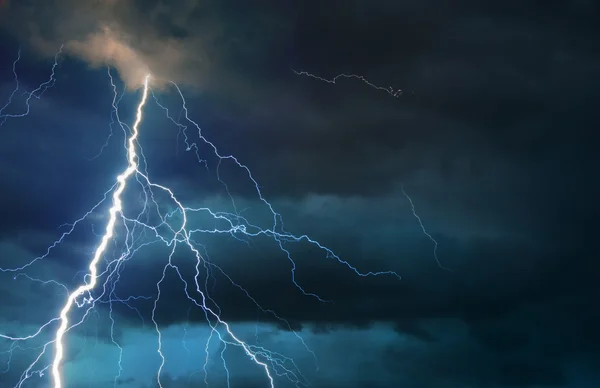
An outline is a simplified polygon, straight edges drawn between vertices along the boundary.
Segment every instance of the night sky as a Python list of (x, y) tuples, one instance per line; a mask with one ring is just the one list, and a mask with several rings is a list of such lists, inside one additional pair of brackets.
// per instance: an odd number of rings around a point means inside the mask
[[(20, 82), (11, 102), (0, 113), (0, 335), (26, 337), (60, 314), (68, 293), (90, 278), (84, 275), (104, 232), (115, 179), (126, 167), (125, 133), (115, 121), (109, 68), (119, 96), (119, 118), (131, 128), (145, 72), (152, 72), (151, 91), (139, 129), (145, 169), (153, 182), (169, 187), (184, 205), (240, 214), (249, 223), (267, 230), (273, 227), (273, 216), (246, 172), (230, 159), (220, 160), (182, 113), (182, 99), (169, 81), (179, 84), (190, 116), (223, 156), (232, 155), (251, 170), (263, 197), (278, 211), (277, 230), (312, 238), (333, 251), (345, 264), (307, 240), (296, 243), (263, 236), (244, 238), (242, 233), (194, 234), (193, 242), (209, 265), (199, 267), (199, 287), (240, 339), (285, 360), (272, 369), (276, 387), (294, 387), (296, 379), (316, 388), (393, 387), (417, 388), (600, 387), (600, 336), (598, 228), (598, 103), (600, 96), (600, 6), (591, 0), (535, 1), (233, 0), (13, 0), (0, 2), (0, 108), (16, 88), (13, 62)], [(160, 330), (165, 363), (159, 379), (163, 387), (228, 387), (269, 387), (267, 374), (237, 346), (223, 345), (208, 324), (205, 312), (186, 297), (184, 284), (171, 267), (157, 289), (172, 250), (147, 230), (127, 231), (121, 219), (98, 268), (103, 273), (132, 246), (137, 249), (111, 278), (104, 273), (92, 295), (95, 302), (73, 310), (71, 321), (87, 318), (65, 335), (64, 381), (66, 387), (158, 388), (157, 372), (161, 362), (155, 323)], [(26, 372), (59, 326), (55, 320), (30, 341), (0, 340), (0, 387), (14, 387), (28, 374), (22, 388), (52, 387), (50, 372), (54, 345)], [(171, 257), (195, 298), (195, 255), (181, 244)], [(144, 191), (134, 177), (123, 196), (124, 216), (134, 220), (143, 209)], [(156, 226), (158, 209), (164, 214), (178, 209), (168, 195), (155, 188), (157, 208), (146, 209), (139, 220)], [(190, 228), (223, 229), (226, 223), (196, 211), (189, 218)], [(372, 85), (402, 90), (396, 97), (354, 78), (338, 78), (334, 84), (296, 73), (304, 71), (329, 80), (341, 73), (364, 76)], [(52, 87), (30, 98), (27, 117), (27, 94), (48, 80), (61, 44)], [(91, 209), (95, 208), (62, 243), (47, 249)], [(399, 275), (358, 276), (358, 272), (393, 271)], [(181, 213), (170, 218), (173, 229), (181, 226)], [(186, 131), (169, 121), (157, 100)], [(169, 238), (174, 236), (164, 224), (158, 231)], [(25, 270), (13, 270), (43, 256)]]

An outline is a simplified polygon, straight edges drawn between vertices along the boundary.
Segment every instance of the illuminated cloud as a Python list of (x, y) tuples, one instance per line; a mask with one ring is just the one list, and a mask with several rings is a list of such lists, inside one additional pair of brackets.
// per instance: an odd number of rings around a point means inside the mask
[[(45, 56), (54, 55), (58, 47), (63, 44), (67, 53), (83, 59), (93, 67), (108, 65), (117, 69), (121, 77), (130, 89), (140, 88), (147, 72), (152, 73), (154, 86), (160, 86), (171, 80), (181, 84), (198, 85), (205, 74), (208, 63), (203, 52), (203, 39), (208, 35), (197, 29), (193, 34), (186, 31), (189, 14), (197, 8), (197, 0), (179, 1), (176, 7), (153, 1), (141, 4), (127, 0), (60, 0), (51, 4), (47, 2), (33, 1), (27, 4), (11, 3), (5, 9), (10, 9), (10, 17), (7, 11), (0, 14), (0, 21), (22, 41), (27, 41), (35, 51)], [(24, 24), (16, 20), (28, 20)]]

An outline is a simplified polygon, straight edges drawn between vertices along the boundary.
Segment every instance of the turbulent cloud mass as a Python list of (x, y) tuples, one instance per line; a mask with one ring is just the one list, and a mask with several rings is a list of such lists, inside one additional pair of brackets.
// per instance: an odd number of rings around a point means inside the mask
[(157, 1), (109, 0), (62, 0), (51, 3), (39, 1), (15, 2), (11, 3), (11, 19), (4, 22), (13, 25), (20, 37), (32, 44), (34, 48), (47, 55), (53, 52), (63, 43), (69, 53), (84, 60), (94, 67), (109, 65), (116, 68), (129, 88), (139, 87), (143, 78), (148, 71), (152, 73), (157, 84), (170, 80), (198, 85), (203, 79), (202, 71), (208, 69), (210, 48), (218, 37), (218, 31), (214, 31), (214, 22), (194, 23), (193, 14), (202, 14), (202, 7), (209, 4), (194, 0), (179, 1), (175, 4)]
[[(121, 120), (131, 125), (144, 73), (152, 72), (155, 97), (178, 120), (182, 100), (168, 81), (178, 82), (186, 96), (189, 113), (224, 155), (233, 154), (252, 170), (264, 195), (282, 215), (287, 230), (313, 236), (361, 271), (395, 271), (403, 277), (361, 277), (306, 244), (286, 245), (296, 263), (296, 279), (307, 289), (334, 303), (322, 303), (301, 293), (291, 282), (291, 263), (273, 242), (259, 237), (246, 244), (226, 235), (202, 235), (198, 241), (228, 277), (217, 271), (208, 285), (224, 316), (245, 340), (290, 356), (313, 387), (572, 388), (600, 386), (600, 350), (596, 239), (600, 197), (597, 124), (600, 83), (600, 28), (595, 18), (600, 10), (593, 1), (423, 1), (209, 0), (9, 1), (0, 6), (0, 108), (14, 91), (13, 61), (18, 57), (19, 90), (0, 116), (24, 112), (26, 93), (48, 79), (56, 52), (64, 45), (56, 70), (56, 83), (39, 98), (32, 98), (28, 117), (7, 117), (0, 129), (0, 268), (13, 268), (44, 254), (69, 224), (100, 201), (126, 163), (121, 128), (110, 125), (113, 94), (106, 68), (111, 68), (119, 89)], [(82, 325), (68, 334), (65, 374), (71, 386), (157, 387), (156, 373), (160, 360), (151, 312), (169, 249), (150, 245), (127, 263), (116, 293), (140, 297), (128, 305), (113, 303), (114, 330), (111, 334), (110, 304), (99, 304)], [(226, 162), (219, 166), (207, 149), (200, 149), (201, 162), (184, 146), (183, 135), (151, 98), (139, 139), (153, 180), (170, 187), (187, 205), (241, 213), (259, 225), (269, 225), (271, 216), (243, 171)], [(266, 378), (240, 351), (211, 340), (204, 313), (186, 301), (180, 278), (169, 272), (154, 316), (162, 329), (166, 362), (162, 376), (163, 387), (225, 386), (228, 371), (232, 387), (266, 387)], [(67, 292), (55, 283), (34, 282), (31, 278), (57, 281), (70, 288), (80, 282), (107, 220), (105, 203), (63, 244), (22, 274), (0, 272), (0, 334), (26, 335), (58, 313)], [(14, 386), (45, 337), (19, 347), (0, 340), (0, 386)], [(334, 84), (297, 74), (301, 70), (329, 80), (341, 73), (362, 75), (375, 85), (403, 89), (397, 99), (354, 78), (338, 78)], [(191, 282), (195, 264), (184, 251), (173, 256)], [(423, 231), (402, 189), (409, 195), (426, 230), (435, 239), (441, 268), (435, 260), (433, 243)], [(265, 308), (275, 311), (290, 325), (260, 311), (232, 279)], [(30, 379), (27, 387), (50, 387), (46, 374)], [(136, 207), (139, 193), (132, 193), (125, 202)], [(295, 386), (281, 377), (275, 387)], [(121, 368), (116, 342), (124, 349)], [(202, 369), (208, 353), (207, 377)]]

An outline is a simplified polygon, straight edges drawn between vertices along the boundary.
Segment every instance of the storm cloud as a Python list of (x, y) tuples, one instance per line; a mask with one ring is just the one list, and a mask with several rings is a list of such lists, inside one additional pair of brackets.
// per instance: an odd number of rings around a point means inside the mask
[[(229, 20), (225, 12), (227, 4), (211, 1), (187, 0), (178, 2), (121, 0), (60, 0), (51, 4), (43, 1), (11, 2), (5, 5), (9, 12), (3, 12), (5, 25), (17, 36), (27, 42), (42, 55), (53, 55), (62, 44), (66, 52), (82, 59), (94, 67), (111, 66), (116, 68), (128, 87), (132, 89), (140, 87), (146, 74), (152, 73), (154, 87), (160, 87), (171, 81), (200, 87), (221, 64), (224, 52), (228, 52), (232, 46), (239, 47), (253, 46), (252, 40), (239, 31), (232, 33), (224, 28), (237, 21)], [(266, 12), (254, 11), (252, 7), (245, 6), (250, 12), (245, 15), (246, 22), (260, 22), (264, 25), (271, 24), (271, 33), (286, 32), (284, 21), (272, 20)], [(15, 20), (26, 20), (25, 24)]]
[[(130, 123), (141, 79), (147, 71), (153, 73), (155, 97), (177, 115), (182, 102), (165, 81), (181, 83), (191, 116), (224, 154), (232, 154), (250, 167), (263, 192), (294, 234), (309, 234), (361, 271), (395, 271), (401, 276), (362, 277), (309, 244), (286, 244), (297, 265), (295, 279), (303, 288), (333, 302), (325, 303), (304, 295), (292, 282), (292, 265), (275, 242), (258, 238), (248, 245), (229, 236), (197, 236), (215, 265), (209, 287), (223, 314), (246, 338), (292, 355), (315, 387), (581, 387), (597, 385), (599, 352), (595, 238), (599, 196), (596, 124), (600, 69), (598, 7), (593, 1), (516, 2), (364, 1), (180, 1), (59, 1), (8, 1), (0, 11), (3, 32), (0, 101), (13, 90), (11, 66), (19, 45), (24, 59), (16, 66), (27, 91), (45, 80), (57, 50), (63, 44), (55, 86), (33, 103), (30, 116), (7, 121), (1, 128), (0, 157), (1, 194), (0, 257), (2, 267), (18, 266), (42, 254), (64, 229), (58, 226), (77, 219), (100, 200), (124, 164), (121, 129), (109, 129), (112, 93), (104, 67), (114, 68), (129, 91), (121, 102), (122, 119)], [(172, 188), (186, 204), (233, 212), (229, 193), (248, 217), (267, 226), (271, 218), (244, 171), (225, 161), (218, 169), (227, 191), (215, 176), (216, 159), (203, 152), (208, 169), (182, 143), (181, 134), (151, 98), (140, 140), (153, 179)], [(142, 250), (124, 268), (116, 294), (146, 296), (129, 306), (114, 304), (115, 339), (126, 349), (120, 387), (151, 387), (159, 359), (151, 314), (168, 249), (152, 246)], [(168, 388), (203, 382), (202, 364), (208, 331), (203, 310), (191, 309), (178, 276), (169, 271), (154, 316), (165, 334), (166, 364), (163, 383)], [(26, 332), (53, 316), (63, 301), (64, 289), (1, 273), (1, 333)], [(97, 312), (73, 335), (66, 367), (79, 385), (94, 371), (98, 387), (114, 383), (118, 368), (108, 323), (109, 304), (98, 304)], [(106, 221), (104, 205), (74, 235), (26, 274), (76, 286)], [(264, 376), (250, 367), (242, 352), (228, 353), (234, 384), (264, 386)], [(398, 99), (350, 78), (331, 84), (295, 74), (294, 69), (330, 79), (340, 73), (361, 74), (375, 84), (404, 90)], [(217, 341), (211, 344), (210, 385), (224, 384)], [(191, 285), (195, 263), (184, 249), (173, 256)], [(3, 380), (17, 379), (29, 354), (20, 350)], [(438, 266), (432, 241), (425, 235), (401, 188), (409, 195), (426, 230), (437, 242)], [(274, 311), (288, 323), (260, 310), (232, 280), (242, 287), (263, 307)], [(318, 372), (313, 358), (293, 332), (304, 338), (319, 360)], [(39, 311), (22, 307), (32, 299), (48, 307)], [(190, 136), (197, 141), (197, 129), (187, 123)]]

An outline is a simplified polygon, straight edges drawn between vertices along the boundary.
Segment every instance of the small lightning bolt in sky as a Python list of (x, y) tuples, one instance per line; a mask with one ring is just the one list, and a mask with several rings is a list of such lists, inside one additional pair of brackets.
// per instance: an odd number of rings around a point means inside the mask
[(438, 247), (439, 245), (437, 241), (426, 229), (423, 223), (421, 218), (418, 214), (415, 207), (414, 203), (412, 199), (405, 190), (404, 185), (401, 185), (402, 194), (406, 197), (409, 202), (411, 209), (413, 215), (418, 222), (421, 229), (424, 235), (432, 242), (434, 247), (433, 250), (433, 254), (437, 264), (442, 269), (452, 272), (452, 270), (442, 265), (437, 254)]
[[(11, 268), (0, 268), (1, 272), (15, 274), (14, 278), (23, 277), (30, 281), (59, 286), (67, 295), (58, 315), (41, 325), (31, 333), (22, 335), (0, 334), (0, 338), (11, 341), (10, 354), (24, 342), (32, 340), (47, 332), (51, 339), (39, 346), (37, 355), (22, 373), (15, 387), (20, 388), (35, 375), (41, 377), (50, 369), (53, 388), (61, 388), (68, 385), (68, 377), (62, 371), (69, 332), (83, 323), (98, 303), (108, 304), (111, 323), (111, 341), (119, 351), (119, 371), (113, 380), (116, 386), (121, 375), (123, 350), (114, 335), (113, 303), (120, 303), (138, 312), (130, 303), (139, 299), (153, 299), (152, 319), (158, 340), (157, 351), (161, 361), (156, 374), (156, 381), (161, 388), (161, 375), (167, 360), (163, 352), (162, 334), (156, 315), (163, 284), (169, 271), (178, 277), (188, 300), (204, 313), (210, 333), (206, 343), (206, 360), (203, 368), (206, 382), (210, 342), (216, 339), (224, 346), (220, 354), (229, 387), (229, 371), (224, 354), (228, 347), (240, 349), (264, 374), (267, 385), (273, 388), (277, 378), (285, 377), (297, 386), (309, 384), (293, 360), (283, 354), (266, 349), (258, 343), (252, 344), (238, 335), (228, 322), (222, 319), (221, 309), (211, 295), (210, 281), (217, 272), (239, 289), (261, 310), (287, 325), (316, 360), (316, 356), (287, 322), (273, 311), (262, 307), (242, 286), (237, 283), (220, 267), (209, 260), (205, 247), (193, 238), (198, 235), (227, 235), (244, 242), (255, 237), (269, 237), (290, 263), (290, 279), (302, 294), (327, 302), (319, 296), (305, 289), (296, 279), (296, 265), (291, 253), (285, 246), (289, 243), (307, 243), (321, 250), (326, 258), (335, 260), (360, 276), (390, 275), (400, 278), (394, 271), (363, 272), (338, 256), (333, 251), (307, 235), (294, 235), (284, 229), (282, 218), (264, 196), (250, 169), (234, 156), (221, 154), (216, 146), (203, 135), (199, 125), (190, 118), (186, 101), (180, 89), (175, 83), (171, 83), (181, 100), (183, 124), (174, 119), (152, 91), (152, 75), (145, 76), (133, 125), (129, 126), (120, 119), (118, 106), (120, 98), (109, 68), (108, 74), (114, 94), (111, 116), (111, 126), (116, 123), (125, 135), (124, 150), (127, 156), (127, 167), (118, 175), (110, 188), (104, 192), (102, 199), (80, 218), (68, 225), (68, 229), (40, 256), (19, 267)], [(208, 207), (191, 207), (184, 205), (170, 188), (151, 180), (147, 170), (147, 162), (139, 141), (143, 128), (144, 111), (152, 100), (181, 131), (188, 151), (193, 151), (199, 162), (208, 168), (206, 158), (201, 158), (201, 149), (209, 149), (217, 159), (216, 177), (224, 186), (235, 212), (215, 211)], [(103, 233), (90, 261), (83, 282), (72, 290), (54, 279), (46, 280), (30, 276), (25, 271), (36, 263), (44, 259), (109, 199), (108, 219)], [(118, 297), (116, 290), (117, 284), (125, 277), (124, 267), (141, 249), (154, 244), (161, 244), (169, 248), (160, 279), (156, 283), (156, 297), (140, 296)], [(260, 227), (241, 215), (227, 186), (218, 173), (223, 162), (234, 163), (254, 185), (259, 201), (271, 212), (272, 224), (268, 229)], [(31, 98), (38, 98), (54, 84), (61, 49), (57, 52), (49, 79), (30, 92), (26, 92), (25, 110), (18, 113), (5, 113), (15, 102), (13, 98), (20, 87), (16, 69), (21, 56), (20, 51), (13, 65), (13, 72), (16, 85), (7, 102), (0, 111), (0, 122), (29, 115)], [(175, 250), (186, 249), (195, 265), (193, 284), (188, 281), (174, 260)], [(132, 214), (121, 195), (133, 185), (140, 188), (141, 210), (136, 214)], [(191, 226), (190, 219), (202, 215), (219, 222), (210, 227)], [(107, 253), (108, 245), (122, 240), (123, 246), (112, 259)], [(197, 129), (196, 141), (192, 141), (188, 126)], [(383, 88), (396, 97), (399, 92)], [(49, 354), (53, 355), (50, 363), (46, 361)], [(164, 211), (166, 201), (171, 210)], [(79, 319), (75, 319), (75, 313), (81, 311)]]
[(361, 75), (341, 73), (330, 79), (315, 75), (311, 73), (304, 71), (298, 71), (291, 69), (296, 75), (305, 76), (321, 81), (332, 84), (336, 84), (337, 80), (341, 78), (350, 78), (357, 79), (361, 81), (371, 87), (377, 90), (385, 91), (390, 95), (394, 97), (400, 97), (403, 93), (403, 89), (395, 89), (391, 86), (385, 87), (376, 85), (371, 82)]

